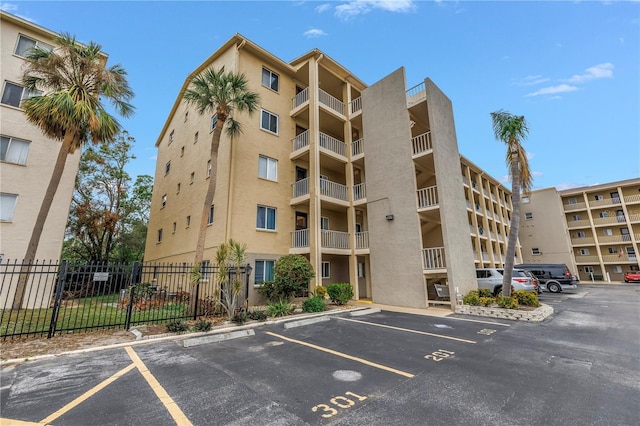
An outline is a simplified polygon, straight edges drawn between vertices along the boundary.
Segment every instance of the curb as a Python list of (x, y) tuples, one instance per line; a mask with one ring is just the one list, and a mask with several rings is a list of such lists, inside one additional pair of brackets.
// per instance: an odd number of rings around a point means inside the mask
[(457, 314), (462, 314), (486, 317), (521, 321), (538, 322), (542, 321), (554, 313), (553, 307), (542, 303), (541, 306), (534, 310), (530, 311), (525, 311), (513, 309), (507, 309), (495, 307), (490, 307), (463, 305), (457, 305), (455, 312)]

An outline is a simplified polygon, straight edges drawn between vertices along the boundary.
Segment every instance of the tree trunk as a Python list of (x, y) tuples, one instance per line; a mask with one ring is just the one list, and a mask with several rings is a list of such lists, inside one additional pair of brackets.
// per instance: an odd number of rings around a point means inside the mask
[(41, 235), (63, 173), (68, 155), (74, 138), (72, 134), (68, 134), (64, 139), (60, 148), (49, 184), (42, 202), (23, 261), (17, 286), (12, 306), (12, 309), (20, 309), (22, 306), (26, 288), (26, 284), (28, 280), (32, 262), (34, 262)]
[(520, 165), (518, 159), (517, 152), (514, 154), (512, 148), (511, 170), (512, 188), (512, 211), (508, 239), (506, 256), (504, 268), (503, 285), (503, 296), (511, 296), (511, 286), (516, 247), (518, 239), (520, 216), (521, 185), (520, 180)]

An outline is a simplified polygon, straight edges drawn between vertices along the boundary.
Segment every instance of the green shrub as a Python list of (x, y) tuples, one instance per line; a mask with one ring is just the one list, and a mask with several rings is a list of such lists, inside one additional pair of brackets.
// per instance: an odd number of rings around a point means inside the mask
[(171, 322), (170, 322), (165, 325), (167, 332), (181, 332), (188, 331), (189, 327), (187, 323), (183, 321), (173, 321)]
[(327, 288), (323, 286), (317, 286), (315, 290), (314, 294), (316, 297), (320, 297), (323, 299), (327, 299), (328, 297)]
[(486, 297), (493, 298), (493, 295), (491, 290), (487, 289), (479, 289), (478, 292), (479, 297)]
[(479, 297), (478, 302), (479, 305), (487, 307), (490, 306), (496, 302), (496, 299), (493, 297)]
[(278, 300), (283, 297), (279, 292), (274, 281), (264, 281), (259, 285), (261, 285), (258, 289), (258, 293), (265, 297), (268, 301), (273, 302)]
[(263, 310), (257, 309), (256, 310), (248, 311), (247, 315), (249, 319), (255, 320), (258, 321), (264, 321), (268, 318), (266, 314)]
[(471, 290), (467, 295), (463, 296), (463, 303), (467, 305), (473, 305), (471, 306), (479, 305), (480, 303), (480, 299), (478, 290)]
[(298, 255), (286, 255), (279, 258), (274, 265), (274, 280), (276, 288), (283, 298), (291, 299), (296, 292), (307, 289), (311, 280), (315, 275), (313, 268), (309, 262), (304, 256)]
[(332, 302), (338, 305), (343, 305), (347, 303), (354, 295), (353, 289), (350, 283), (331, 283), (326, 286), (328, 295)]
[(323, 298), (318, 296), (306, 299), (303, 303), (302, 306), (303, 311), (308, 312), (321, 312), (325, 310), (326, 305)]
[(194, 331), (205, 332), (210, 331), (212, 327), (212, 323), (206, 320), (199, 320), (194, 324), (193, 329)]
[(248, 315), (244, 312), (240, 312), (235, 314), (234, 314), (231, 319), (232, 322), (238, 325), (242, 325), (243, 324), (247, 321), (248, 317)]
[(538, 307), (540, 306), (540, 302), (536, 293), (522, 290), (514, 291), (514, 298), (515, 296), (519, 305)]
[(282, 299), (271, 303), (267, 305), (266, 314), (269, 317), (279, 317), (289, 315), (295, 308), (295, 306), (291, 304), (288, 300)]
[(499, 296), (496, 298), (496, 302), (500, 308), (511, 309), (518, 309), (518, 302), (516, 298), (512, 296), (507, 297), (503, 296)]

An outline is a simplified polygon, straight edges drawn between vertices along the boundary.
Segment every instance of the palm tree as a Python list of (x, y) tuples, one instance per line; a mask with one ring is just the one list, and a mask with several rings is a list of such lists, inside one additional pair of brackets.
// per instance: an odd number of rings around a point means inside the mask
[[(56, 38), (57, 49), (53, 50), (36, 46), (28, 52), (22, 80), (26, 89), (33, 93), (40, 91), (46, 94), (25, 99), (21, 105), (28, 121), (40, 127), (45, 136), (62, 142), (54, 167), (24, 258), (25, 265), (34, 260), (43, 228), (64, 170), (67, 156), (73, 153), (88, 141), (96, 143), (113, 141), (122, 128), (117, 120), (106, 111), (102, 100), (107, 99), (118, 114), (126, 118), (133, 114), (133, 106), (127, 102), (134, 96), (126, 78), (126, 72), (119, 64), (106, 68), (106, 56), (102, 51), (101, 45), (91, 42), (87, 45), (79, 45), (73, 36), (65, 33)], [(21, 307), (29, 271), (28, 267), (21, 275), (14, 299), (13, 307), (17, 309)]]
[(526, 152), (521, 144), (526, 138), (529, 132), (528, 126), (524, 116), (516, 116), (505, 111), (501, 110), (491, 113), (493, 128), (496, 139), (507, 145), (506, 161), (512, 185), (512, 204), (513, 208), (508, 239), (506, 257), (504, 268), (503, 291), (503, 296), (511, 296), (511, 286), (516, 247), (518, 236), (520, 216), (521, 193), (530, 191), (533, 180), (529, 166)]
[(213, 202), (216, 188), (218, 167), (217, 163), (221, 134), (226, 124), (227, 135), (232, 138), (241, 132), (241, 124), (233, 118), (234, 110), (246, 111), (251, 115), (259, 106), (260, 100), (258, 94), (249, 90), (245, 75), (208, 68), (192, 80), (189, 87), (183, 95), (183, 100), (189, 105), (194, 105), (201, 116), (205, 113), (217, 115), (217, 121), (212, 134), (210, 156), (212, 170), (203, 206), (194, 261), (194, 268), (202, 262), (208, 221), (209, 212)]

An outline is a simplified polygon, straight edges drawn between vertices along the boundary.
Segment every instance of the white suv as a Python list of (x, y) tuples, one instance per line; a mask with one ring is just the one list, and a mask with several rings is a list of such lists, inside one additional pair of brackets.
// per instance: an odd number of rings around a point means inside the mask
[[(479, 289), (487, 289), (491, 291), (494, 296), (501, 292), (503, 283), (503, 275), (504, 269), (492, 268), (482, 268), (476, 270), (477, 281)], [(537, 282), (534, 280), (522, 270), (514, 269), (512, 276), (512, 285), (515, 290), (523, 290), (537, 293)]]

